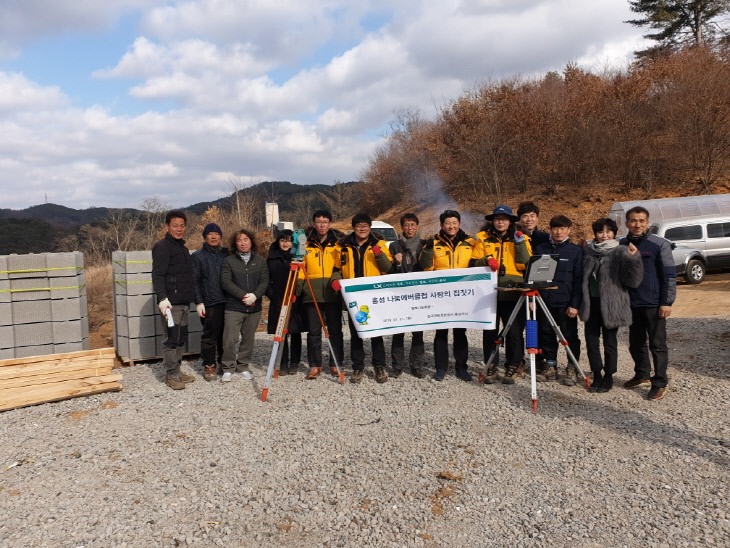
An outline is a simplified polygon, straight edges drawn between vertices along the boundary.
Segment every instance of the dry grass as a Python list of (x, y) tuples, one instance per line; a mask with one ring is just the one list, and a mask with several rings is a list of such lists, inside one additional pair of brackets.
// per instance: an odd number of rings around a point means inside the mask
[(112, 269), (111, 264), (100, 266), (91, 266), (85, 268), (89, 320), (90, 344), (91, 349), (108, 347), (113, 344), (113, 302)]

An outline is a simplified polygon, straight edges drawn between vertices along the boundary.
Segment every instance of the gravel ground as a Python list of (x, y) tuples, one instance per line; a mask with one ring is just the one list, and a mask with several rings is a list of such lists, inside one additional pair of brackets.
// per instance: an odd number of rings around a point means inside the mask
[[(730, 546), (729, 496), (730, 430), (727, 421), (730, 398), (730, 313), (711, 318), (669, 319), (671, 388), (662, 402), (645, 401), (647, 389), (625, 391), (620, 384), (633, 375), (628, 350), (622, 345), (617, 388), (606, 394), (590, 394), (580, 387), (540, 384), (538, 414), (531, 411), (529, 377), (514, 385), (465, 383), (450, 375), (441, 383), (406, 375), (381, 385), (374, 382), (371, 367), (362, 385), (340, 385), (331, 376), (307, 382), (302, 374), (274, 379), (266, 404), (259, 397), (270, 350), (270, 336), (258, 334), (253, 382), (237, 379), (229, 384), (203, 382), (199, 361), (185, 364), (198, 378), (183, 391), (174, 392), (164, 385), (160, 362), (124, 368), (124, 391), (0, 413), (0, 547), (211, 546), (547, 546), (580, 547), (629, 546)], [(470, 332), (473, 358), (481, 359), (480, 332)], [(433, 372), (431, 346), (427, 343), (428, 368)]]

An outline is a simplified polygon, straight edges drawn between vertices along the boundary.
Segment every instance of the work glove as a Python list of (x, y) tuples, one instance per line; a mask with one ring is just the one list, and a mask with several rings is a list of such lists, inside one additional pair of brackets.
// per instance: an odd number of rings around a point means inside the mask
[(424, 249), (433, 250), (435, 238), (429, 238), (424, 246)]
[(493, 272), (497, 271), (499, 267), (498, 261), (493, 257), (489, 257), (487, 260), (488, 265)]
[(204, 303), (201, 303), (196, 305), (197, 312), (200, 318), (205, 318), (205, 316), (206, 312)]
[(242, 302), (247, 306), (251, 306), (255, 304), (256, 298), (255, 294), (251, 293), (248, 293), (243, 297)]
[(336, 279), (332, 281), (331, 286), (335, 291), (340, 291), (342, 286), (339, 280), (340, 279)]
[(381, 247), (377, 245), (376, 245), (372, 247), (372, 250), (375, 256), (380, 256), (382, 252)]
[(524, 241), (525, 237), (525, 235), (520, 231), (516, 231), (514, 237), (514, 238), (515, 243), (521, 243)]
[(163, 317), (166, 315), (166, 310), (168, 309), (172, 309), (172, 306), (168, 298), (164, 299), (158, 303), (158, 307)]

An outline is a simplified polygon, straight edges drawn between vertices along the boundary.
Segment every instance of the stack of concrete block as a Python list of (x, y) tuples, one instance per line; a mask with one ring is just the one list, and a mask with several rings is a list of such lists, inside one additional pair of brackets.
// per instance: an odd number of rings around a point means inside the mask
[[(119, 356), (131, 360), (140, 360), (161, 357), (163, 352), (163, 343), (166, 337), (166, 323), (159, 312), (156, 297), (153, 290), (151, 274), (152, 268), (152, 251), (131, 251), (127, 252), (117, 251), (112, 254), (114, 295), (114, 346)], [(193, 302), (190, 315), (188, 343), (185, 348), (185, 353), (199, 353), (202, 326)]]
[(89, 346), (88, 315), (83, 257), (79, 252), (0, 256), (0, 360), (88, 350)]

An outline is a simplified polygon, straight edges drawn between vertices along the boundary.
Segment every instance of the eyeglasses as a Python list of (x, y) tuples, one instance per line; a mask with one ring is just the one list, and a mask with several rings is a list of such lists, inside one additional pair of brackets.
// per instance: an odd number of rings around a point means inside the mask
[(366, 223), (359, 223), (352, 228), (357, 229), (363, 230), (364, 229), (370, 229), (370, 225), (369, 225)]
[(315, 221), (314, 224), (317, 225), (329, 225), (330, 223), (329, 219), (324, 221)]

